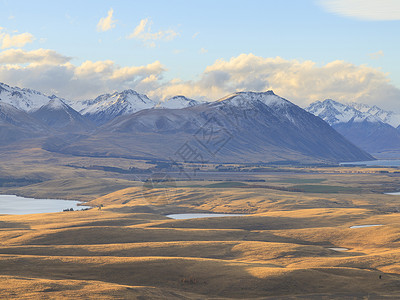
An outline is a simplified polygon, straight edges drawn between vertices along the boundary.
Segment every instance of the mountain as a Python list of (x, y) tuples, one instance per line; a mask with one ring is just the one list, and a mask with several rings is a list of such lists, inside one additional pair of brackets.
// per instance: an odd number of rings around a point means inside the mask
[(26, 138), (30, 138), (39, 136), (47, 134), (49, 130), (45, 125), (40, 122), (24, 111), (18, 109), (11, 105), (6, 103), (0, 102), (0, 145), (6, 145), (9, 143)]
[(68, 101), (69, 105), (81, 114), (87, 117), (97, 124), (104, 124), (113, 119), (119, 116), (131, 114), (144, 109), (153, 108), (157, 103), (146, 96), (147, 95), (140, 94), (132, 90), (126, 90), (120, 93), (116, 92), (112, 94), (103, 94), (92, 100), (76, 101)]
[(18, 109), (22, 110), (26, 112), (31, 112), (36, 110), (50, 101), (49, 97), (37, 91), (29, 89), (23, 88), (23, 89), (16, 87), (11, 87), (3, 83), (0, 83), (0, 102), (6, 103), (11, 105)]
[(132, 90), (126, 90), (120, 93), (104, 94), (92, 100), (76, 101), (68, 101), (68, 104), (83, 115), (89, 118), (97, 124), (104, 124), (119, 116), (132, 114), (141, 110), (153, 108), (168, 109), (178, 109), (198, 105), (203, 102), (187, 98), (181, 95), (173, 97), (165, 101), (156, 102), (148, 98), (146, 95), (140, 94)]
[(360, 122), (339, 123), (332, 126), (336, 130), (359, 147), (375, 155), (386, 152), (391, 152), (395, 150), (400, 150), (400, 131), (396, 129), (388, 124), (381, 122), (371, 122), (367, 120)]
[(49, 102), (41, 107), (37, 110), (31, 113), (32, 116), (48, 126), (54, 129), (62, 130), (66, 130), (70, 132), (75, 132), (86, 131), (95, 127), (91, 122), (69, 106), (65, 102), (58, 98), (53, 96)]
[(332, 126), (333, 125), (341, 123), (354, 122), (361, 122), (369, 118), (369, 121), (374, 122), (374, 121), (378, 122), (379, 119), (365, 112), (362, 112), (351, 106), (340, 103), (331, 99), (327, 99), (322, 102), (321, 101), (317, 101), (309, 105), (305, 110), (321, 118), (325, 121)]
[(65, 153), (80, 155), (91, 155), (125, 157), (156, 158), (170, 161), (255, 162), (293, 161), (310, 162), (331, 162), (365, 160), (372, 160), (372, 156), (356, 147), (335, 131), (325, 122), (288, 101), (269, 91), (264, 93), (244, 92), (236, 93), (214, 102), (202, 104), (181, 109), (146, 109), (130, 115), (120, 116), (105, 125), (92, 137), (61, 146), (56, 150)]
[(176, 109), (195, 106), (201, 104), (201, 102), (193, 99), (190, 99), (184, 96), (180, 95), (170, 98), (164, 102), (160, 102), (154, 107), (157, 108)]
[(307, 111), (321, 118), (350, 141), (362, 149), (381, 158), (385, 158), (385, 153), (390, 153), (391, 158), (393, 158), (393, 151), (399, 151), (400, 156), (400, 131), (392, 126), (397, 124), (399, 115), (392, 112), (385, 111), (375, 106), (371, 107), (365, 104), (353, 103), (347, 105), (328, 99), (328, 100), (315, 102), (306, 108)]
[(322, 118), (331, 125), (353, 121), (356, 122), (360, 122), (367, 120), (370, 122), (380, 122), (396, 127), (400, 126), (400, 114), (390, 111), (383, 110), (375, 105), (371, 106), (360, 103), (355, 103), (343, 104), (331, 99), (327, 99), (323, 101), (317, 101), (311, 104), (305, 109), (309, 112)]
[(392, 112), (393, 111), (387, 111), (380, 108), (375, 105), (374, 106), (370, 106), (365, 104), (357, 103), (350, 103), (349, 105), (361, 112), (374, 116), (381, 120), (382, 122), (390, 125), (394, 127), (399, 127), (400, 125), (400, 114)]

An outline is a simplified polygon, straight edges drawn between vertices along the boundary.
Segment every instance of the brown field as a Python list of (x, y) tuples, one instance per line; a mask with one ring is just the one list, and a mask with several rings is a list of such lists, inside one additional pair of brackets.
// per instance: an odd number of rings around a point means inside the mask
[[(323, 168), (287, 167), (283, 170), (253, 174), (251, 178), (264, 181), (251, 182), (245, 181), (214, 180), (211, 175), (207, 180), (165, 182), (153, 188), (133, 180), (132, 176), (96, 170), (73, 168), (65, 165), (104, 165), (117, 167), (146, 166), (145, 162), (120, 159), (71, 157), (48, 153), (37, 149), (15, 152), (3, 152), (0, 157), (5, 162), (1, 165), (2, 177), (40, 179), (42, 182), (21, 186), (7, 186), (0, 189), (1, 194), (17, 194), (29, 196), (84, 200), (94, 207), (90, 210), (28, 215), (0, 215), (0, 299), (7, 299), (96, 299), (227, 299), (231, 298), (258, 299), (400, 299), (400, 197), (381, 194), (400, 189), (400, 175), (397, 169), (357, 168)], [(243, 213), (247, 216), (182, 220), (167, 219), (166, 214), (189, 212)], [(352, 229), (350, 225), (381, 224), (382, 226)], [(341, 252), (328, 248), (342, 247), (350, 250)]]

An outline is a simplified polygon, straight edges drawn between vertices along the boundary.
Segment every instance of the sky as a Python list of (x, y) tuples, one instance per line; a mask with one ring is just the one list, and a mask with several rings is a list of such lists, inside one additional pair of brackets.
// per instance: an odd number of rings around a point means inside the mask
[(90, 99), (105, 93), (133, 89), (156, 100), (182, 95), (195, 99), (214, 100), (238, 91), (264, 91), (272, 89), (275, 93), (303, 107), (314, 101), (330, 98), (339, 101), (372, 104), (400, 112), (400, 0), (251, 0), (243, 1), (229, 0), (109, 1), (40, 1), (0, 0), (0, 81), (9, 85), (35, 89), (49, 95), (53, 94), (68, 99)]

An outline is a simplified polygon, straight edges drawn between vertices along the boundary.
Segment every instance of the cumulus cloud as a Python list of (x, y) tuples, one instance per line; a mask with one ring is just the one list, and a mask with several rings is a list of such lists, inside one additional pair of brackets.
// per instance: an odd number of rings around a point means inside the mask
[(180, 34), (175, 31), (171, 29), (156, 31), (158, 32), (152, 32), (151, 27), (152, 29), (152, 21), (147, 19), (142, 19), (131, 34), (126, 37), (129, 39), (138, 39), (144, 41), (147, 46), (154, 47), (155, 45), (155, 41), (159, 40), (166, 41), (171, 41), (176, 38)]
[(24, 64), (28, 63), (33, 64), (63, 64), (71, 60), (71, 58), (62, 55), (53, 50), (43, 49), (39, 49), (30, 51), (26, 51), (21, 49), (11, 49), (0, 52), (0, 64)]
[(364, 20), (372, 20), (376, 21), (383, 20), (400, 20), (400, 1), (396, 0), (319, 0), (318, 3), (326, 10), (330, 12), (348, 17)]
[(1, 48), (3, 49), (15, 47), (22, 47), (29, 43), (33, 43), (34, 36), (31, 34), (26, 32), (21, 34), (12, 35), (5, 33), (1, 33), (0, 31), (0, 40)]
[(104, 17), (100, 19), (97, 25), (97, 31), (102, 32), (110, 30), (113, 28), (115, 28), (115, 23), (116, 21), (112, 19), (113, 17), (113, 9), (111, 8), (108, 12), (107, 17)]
[(280, 57), (272, 58), (265, 58), (249, 54), (242, 54), (227, 61), (222, 59), (207, 67), (198, 80), (188, 81), (175, 80), (161, 86), (157, 90), (150, 92), (150, 96), (164, 98), (179, 94), (183, 94), (189, 97), (198, 98), (203, 97), (214, 100), (234, 92), (247, 90), (256, 91), (265, 91), (271, 89), (277, 94), (301, 106), (305, 106), (314, 101), (329, 98), (347, 102), (352, 101), (370, 104), (379, 104), (383, 107), (398, 110), (400, 102), (400, 90), (391, 84), (388, 75), (377, 69), (363, 65), (359, 66), (343, 61), (335, 61), (320, 66), (311, 61), (286, 60)]
[(81, 64), (76, 66), (71, 63), (69, 58), (50, 50), (39, 49), (34, 51), (26, 52), (22, 51), (4, 51), (0, 53), (0, 81), (12, 85), (32, 88), (43, 92), (49, 94), (55, 93), (60, 96), (69, 99), (88, 99), (93, 98), (102, 93), (106, 93), (116, 90), (120, 91), (131, 88), (141, 91), (150, 91), (158, 88), (165, 69), (159, 61), (143, 66), (128, 66), (122, 67), (109, 60), (92, 62), (93, 61), (86, 61)]

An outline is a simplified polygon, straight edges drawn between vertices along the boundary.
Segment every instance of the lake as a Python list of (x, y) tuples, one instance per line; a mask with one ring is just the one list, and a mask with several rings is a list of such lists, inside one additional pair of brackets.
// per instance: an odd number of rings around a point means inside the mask
[(211, 213), (183, 213), (179, 214), (170, 214), (165, 216), (174, 219), (190, 219), (201, 218), (220, 217), (230, 217), (245, 216), (245, 214), (229, 214)]
[(339, 164), (343, 166), (349, 165), (366, 166), (374, 166), (393, 167), (400, 167), (400, 160), (375, 160), (373, 161), (368, 161), (350, 162), (344, 162)]
[(366, 225), (356, 225), (349, 227), (353, 229), (360, 228), (372, 227), (379, 226), (384, 226), (381, 224), (370, 224)]
[(0, 195), (0, 214), (18, 214), (16, 215), (24, 214), (47, 213), (60, 212), (64, 209), (68, 209), (72, 208), (76, 210), (87, 208), (89, 206), (78, 206), (80, 201), (63, 200), (53, 199), (41, 199), (27, 198), (14, 195)]
[(399, 195), (400, 197), (400, 192), (393, 192), (389, 193), (384, 193), (387, 195)]

